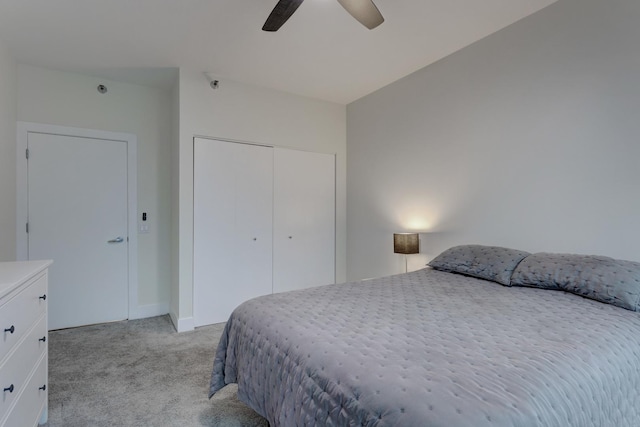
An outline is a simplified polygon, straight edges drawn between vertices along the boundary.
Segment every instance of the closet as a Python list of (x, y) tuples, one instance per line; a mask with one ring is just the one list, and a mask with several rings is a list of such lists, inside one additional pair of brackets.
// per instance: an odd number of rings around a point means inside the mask
[(335, 155), (194, 137), (194, 252), (193, 256), (194, 300), (194, 323), (198, 326), (226, 321), (233, 309), (246, 300), (262, 295), (328, 284), (335, 282)]

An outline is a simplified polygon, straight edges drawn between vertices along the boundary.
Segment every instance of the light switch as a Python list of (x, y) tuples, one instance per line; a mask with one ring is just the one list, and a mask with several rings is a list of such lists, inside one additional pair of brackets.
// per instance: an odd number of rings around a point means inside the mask
[(150, 232), (149, 229), (149, 225), (147, 221), (148, 217), (147, 213), (143, 212), (141, 216), (141, 220), (139, 223), (139, 233), (142, 234), (146, 234)]

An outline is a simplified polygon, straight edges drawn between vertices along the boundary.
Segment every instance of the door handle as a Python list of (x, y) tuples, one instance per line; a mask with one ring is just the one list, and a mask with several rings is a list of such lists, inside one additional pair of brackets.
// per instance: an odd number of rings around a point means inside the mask
[(112, 239), (107, 241), (107, 243), (121, 243), (125, 240), (121, 237), (116, 237), (118, 238)]

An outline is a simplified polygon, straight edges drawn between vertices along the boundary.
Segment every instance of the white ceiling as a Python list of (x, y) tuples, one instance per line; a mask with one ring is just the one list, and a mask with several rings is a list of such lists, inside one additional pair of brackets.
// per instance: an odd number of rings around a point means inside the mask
[(353, 101), (450, 54), (556, 1), (550, 0), (374, 0), (386, 20), (380, 27), (370, 31), (357, 22), (334, 0), (306, 0), (292, 17), (277, 33), (267, 33), (260, 29), (277, 0), (0, 0), (0, 41), (10, 49), (18, 62), (61, 70), (85, 73), (116, 80), (170, 88), (177, 66), (210, 73), (219, 77), (343, 104)]

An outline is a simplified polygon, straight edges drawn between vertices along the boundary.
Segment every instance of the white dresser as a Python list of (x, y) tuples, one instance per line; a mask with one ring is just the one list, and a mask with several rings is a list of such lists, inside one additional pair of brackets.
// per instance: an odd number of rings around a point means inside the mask
[(48, 286), (47, 279), (47, 270), (52, 261), (0, 262), (0, 331), (2, 337), (0, 347), (0, 426), (21, 426), (30, 427), (47, 421), (48, 366), (47, 299)]

